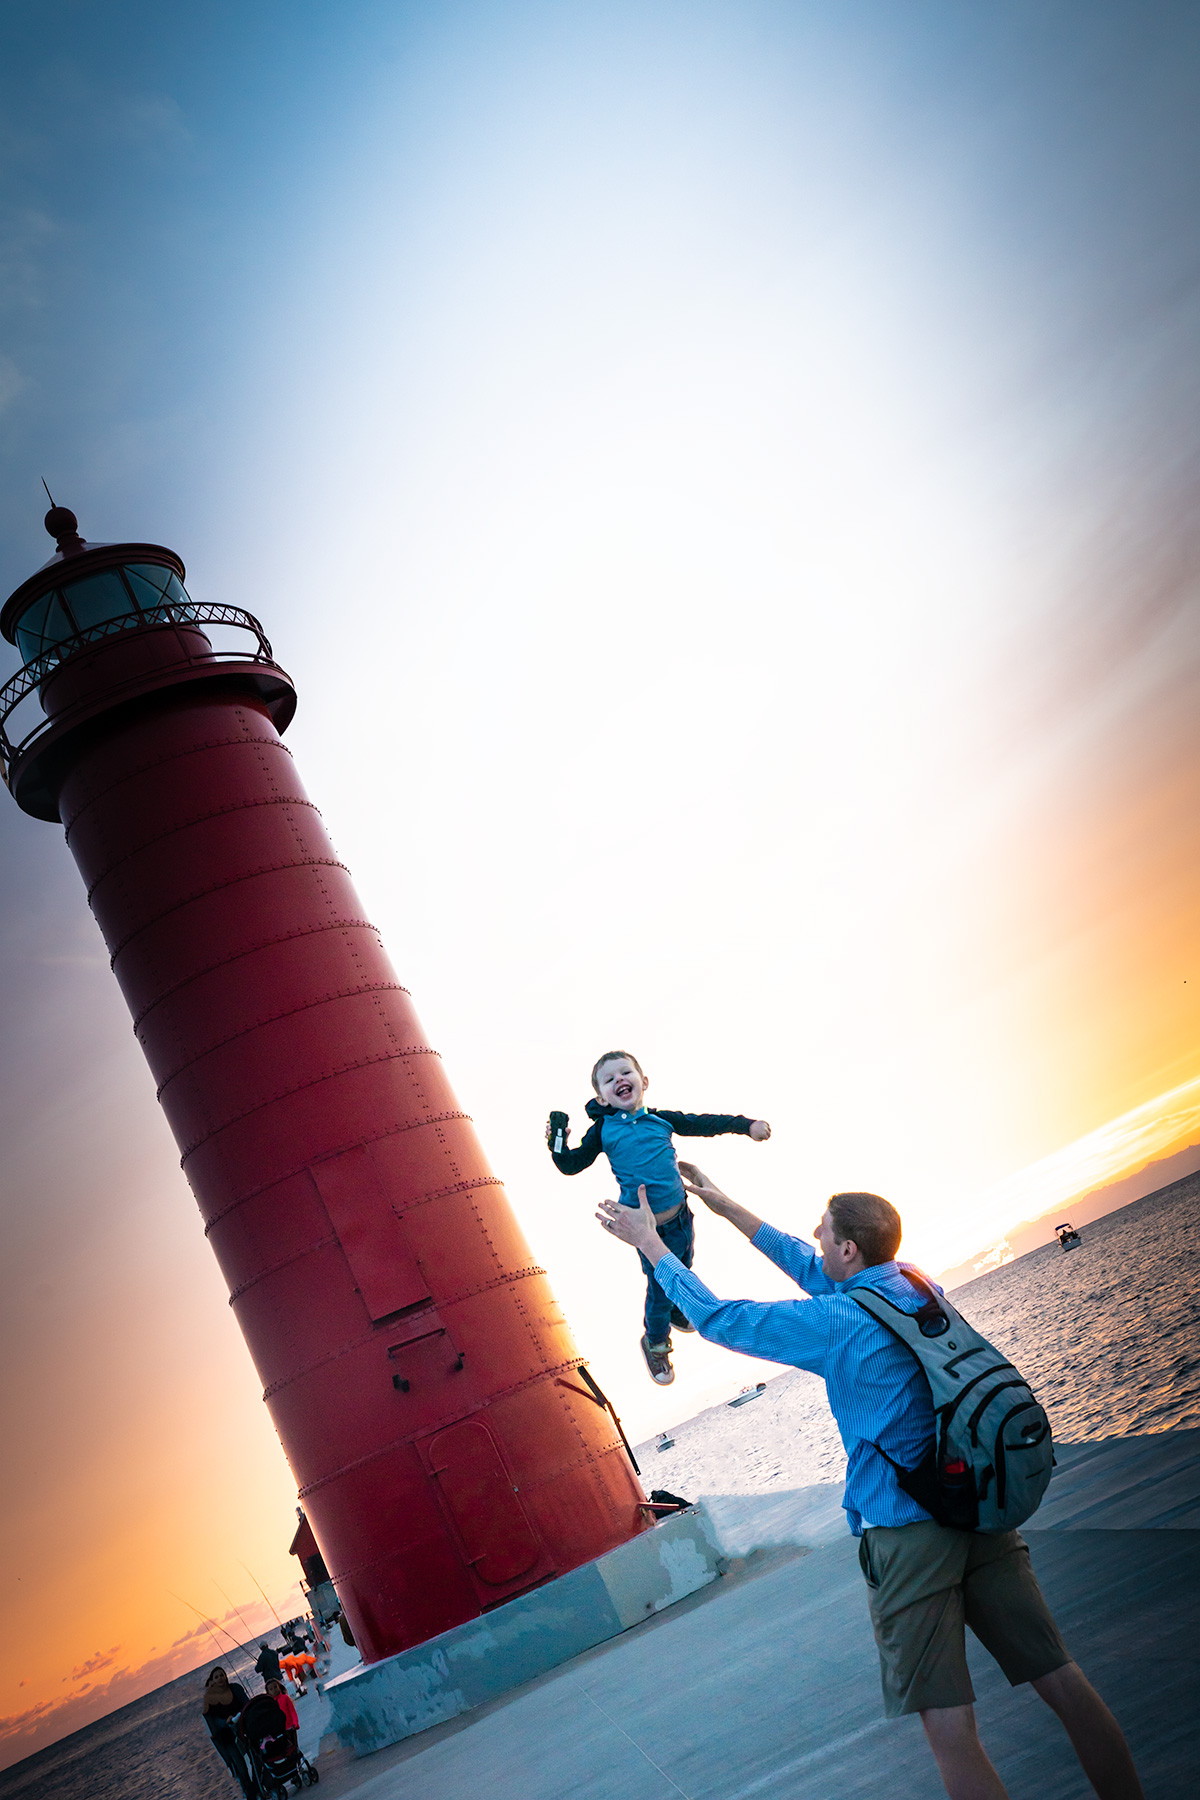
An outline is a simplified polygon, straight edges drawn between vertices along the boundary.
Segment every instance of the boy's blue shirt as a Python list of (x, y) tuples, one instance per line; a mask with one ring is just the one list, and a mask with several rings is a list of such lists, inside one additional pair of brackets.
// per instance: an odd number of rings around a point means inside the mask
[(639, 1185), (645, 1185), (652, 1210), (657, 1214), (668, 1212), (687, 1198), (672, 1142), (672, 1135), (709, 1137), (730, 1133), (747, 1135), (754, 1120), (740, 1115), (686, 1114), (660, 1109), (639, 1108), (636, 1112), (623, 1112), (592, 1099), (585, 1108), (592, 1123), (577, 1147), (550, 1153), (560, 1171), (571, 1176), (589, 1167), (603, 1151), (620, 1185), (621, 1204), (637, 1207)]

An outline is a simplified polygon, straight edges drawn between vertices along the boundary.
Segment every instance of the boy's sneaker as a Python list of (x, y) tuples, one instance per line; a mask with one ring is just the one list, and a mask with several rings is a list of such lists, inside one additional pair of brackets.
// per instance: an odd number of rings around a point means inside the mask
[(660, 1385), (670, 1385), (676, 1378), (670, 1359), (671, 1344), (669, 1339), (664, 1343), (652, 1346), (645, 1334), (640, 1341), (640, 1345), (645, 1362), (652, 1379)]
[(670, 1321), (673, 1328), (685, 1333), (694, 1333), (695, 1328), (680, 1310), (673, 1305), (670, 1314)]

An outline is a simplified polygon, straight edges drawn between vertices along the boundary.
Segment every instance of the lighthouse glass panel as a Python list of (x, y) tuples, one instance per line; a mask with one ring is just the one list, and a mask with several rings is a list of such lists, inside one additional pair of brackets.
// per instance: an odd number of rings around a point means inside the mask
[(186, 618), (192, 617), (188, 595), (174, 573), (167, 568), (155, 565), (128, 565), (124, 572), (139, 608), (146, 610), (168, 603), (183, 609), (182, 616)]
[(82, 581), (68, 585), (62, 591), (65, 605), (78, 630), (82, 631), (134, 613), (136, 609), (131, 596), (118, 571), (113, 569), (100, 572)]
[(168, 568), (157, 565), (127, 565), (125, 572), (131, 587), (141, 606), (148, 607), (163, 603), (172, 574)]
[(67, 615), (57, 594), (51, 593), (40, 598), (23, 614), (16, 628), (17, 641), (25, 662), (32, 662), (57, 643), (73, 635), (75, 629)]
[(123, 569), (106, 569), (34, 601), (16, 625), (16, 638), (24, 659), (28, 663), (83, 633), (125, 619), (133, 620), (148, 612), (155, 622), (192, 620), (196, 614), (185, 589), (171, 570), (157, 565), (130, 565)]

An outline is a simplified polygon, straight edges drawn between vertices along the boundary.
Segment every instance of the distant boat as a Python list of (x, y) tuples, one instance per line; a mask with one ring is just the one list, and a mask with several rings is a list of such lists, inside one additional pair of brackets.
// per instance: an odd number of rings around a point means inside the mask
[(766, 1390), (766, 1382), (760, 1382), (755, 1386), (748, 1386), (742, 1389), (737, 1396), (726, 1403), (729, 1407), (737, 1407), (757, 1398)]
[(1067, 1221), (1054, 1228), (1060, 1248), (1065, 1252), (1081, 1246), (1082, 1240), (1080, 1232)]
[(674, 1447), (675, 1440), (664, 1432), (656, 1442), (656, 1450), (660, 1453), (664, 1452)]

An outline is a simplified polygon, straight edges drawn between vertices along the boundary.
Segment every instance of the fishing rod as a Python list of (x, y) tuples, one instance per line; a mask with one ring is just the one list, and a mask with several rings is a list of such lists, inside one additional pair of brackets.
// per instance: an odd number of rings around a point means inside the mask
[(218, 1585), (218, 1590), (226, 1600), (229, 1605), (236, 1614), (246, 1630), (248, 1639), (254, 1639), (257, 1634), (252, 1631), (240, 1610), (217, 1581), (213, 1577), (214, 1585)]
[[(181, 1596), (168, 1589), (168, 1594), (186, 1607), (196, 1615), (208, 1631), (213, 1640), (219, 1654), (224, 1658), (226, 1654), (215, 1634), (212, 1622), (189, 1602)], [(241, 1652), (242, 1646), (237, 1644), (230, 1633), (224, 1632), (237, 1651)]]
[(244, 1568), (258, 1588), (276, 1620), (277, 1625), (282, 1629), (283, 1623), (266, 1593), (257, 1579), (245, 1564), (241, 1561), (240, 1565)]

